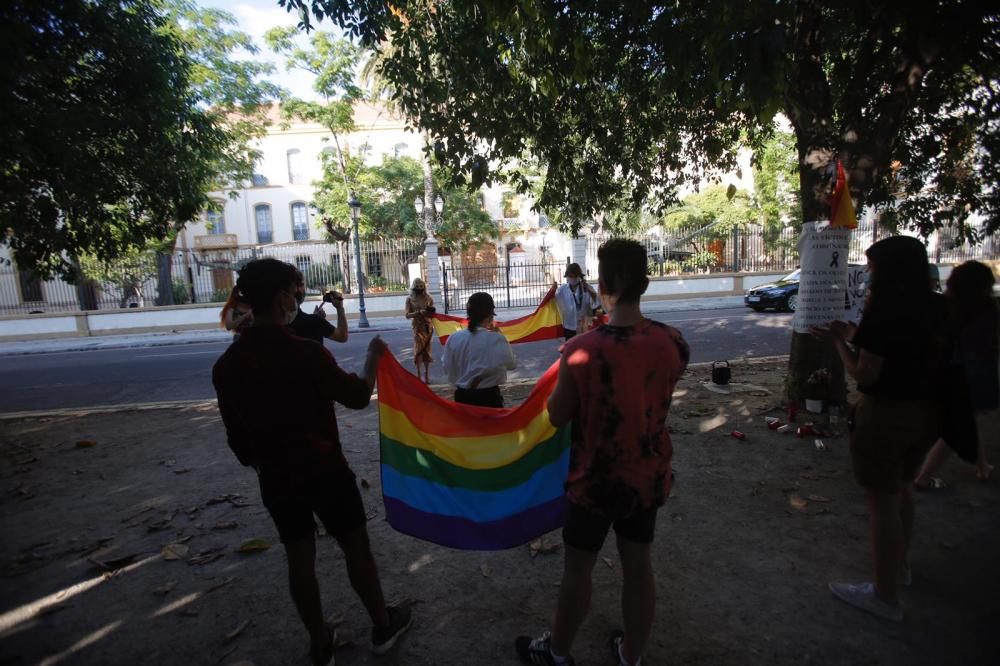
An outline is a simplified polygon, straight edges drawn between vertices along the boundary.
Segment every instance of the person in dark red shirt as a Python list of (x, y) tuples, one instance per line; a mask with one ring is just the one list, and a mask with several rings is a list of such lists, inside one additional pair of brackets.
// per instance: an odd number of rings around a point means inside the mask
[(364, 506), (353, 474), (342, 452), (334, 407), (335, 401), (355, 410), (368, 406), (374, 385), (376, 363), (387, 347), (377, 335), (370, 343), (362, 377), (343, 371), (323, 345), (296, 336), (287, 325), (299, 310), (296, 298), (296, 268), (273, 258), (248, 262), (236, 285), (253, 310), (254, 325), (225, 351), (213, 368), (213, 380), (229, 444), (241, 463), (255, 468), (259, 476), (262, 499), (274, 522), (287, 553), (291, 595), (300, 616), (310, 634), (312, 663), (327, 664), (333, 656), (333, 632), (324, 622), (319, 588), (315, 572), (315, 513), (343, 550), (351, 584), (373, 620), (372, 649), (376, 654), (385, 654), (413, 622), (409, 608), (387, 608), (367, 532)]

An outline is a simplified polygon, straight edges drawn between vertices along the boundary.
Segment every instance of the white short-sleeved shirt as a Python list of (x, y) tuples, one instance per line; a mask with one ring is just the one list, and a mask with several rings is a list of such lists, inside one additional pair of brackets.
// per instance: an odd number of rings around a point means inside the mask
[(471, 332), (467, 329), (463, 329), (448, 337), (443, 356), (443, 364), (450, 383), (460, 388), (468, 388), (478, 376), (480, 380), (474, 388), (479, 389), (490, 388), (504, 383), (507, 378), (507, 371), (516, 368), (516, 359), (509, 343), (501, 333), (483, 329)]
[(589, 319), (592, 314), (593, 308), (597, 307), (595, 300), (591, 295), (582, 285), (578, 285), (578, 291), (574, 293), (569, 285), (565, 283), (556, 288), (555, 299), (561, 315), (563, 327), (570, 330), (577, 330), (581, 318)]

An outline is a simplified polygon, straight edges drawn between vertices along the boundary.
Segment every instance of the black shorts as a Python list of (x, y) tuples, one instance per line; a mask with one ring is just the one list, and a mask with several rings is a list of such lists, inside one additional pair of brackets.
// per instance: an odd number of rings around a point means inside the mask
[(353, 473), (348, 467), (315, 479), (289, 487), (284, 484), (279, 488), (272, 487), (262, 479), (260, 484), (262, 499), (278, 531), (281, 542), (286, 544), (300, 540), (313, 534), (317, 528), (313, 516), (317, 516), (324, 526), (328, 534), (338, 538), (366, 524), (366, 517), (364, 505)]
[(460, 387), (456, 387), (454, 395), (454, 402), (478, 406), (499, 408), (503, 408), (503, 398), (499, 386), (480, 389), (469, 389)]
[(653, 508), (627, 516), (618, 517), (594, 512), (569, 501), (563, 529), (563, 539), (566, 544), (579, 550), (596, 553), (600, 550), (612, 525), (617, 535), (629, 541), (645, 544), (651, 543), (654, 537), (658, 508)]

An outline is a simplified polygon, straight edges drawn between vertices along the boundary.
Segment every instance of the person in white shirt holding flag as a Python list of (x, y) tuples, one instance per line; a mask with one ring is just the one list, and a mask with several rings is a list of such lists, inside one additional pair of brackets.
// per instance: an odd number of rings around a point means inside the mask
[(578, 333), (582, 333), (586, 331), (593, 316), (594, 309), (599, 303), (597, 292), (586, 281), (579, 263), (572, 263), (567, 266), (564, 276), (567, 282), (557, 288), (555, 295), (555, 299), (561, 315), (565, 339), (569, 340)]
[(507, 379), (507, 371), (516, 368), (517, 363), (509, 342), (494, 324), (495, 304), (489, 293), (478, 292), (471, 295), (467, 303), (468, 327), (449, 336), (445, 347), (442, 361), (450, 383), (456, 387), (454, 402), (490, 407), (503, 408), (503, 402), (500, 387)]

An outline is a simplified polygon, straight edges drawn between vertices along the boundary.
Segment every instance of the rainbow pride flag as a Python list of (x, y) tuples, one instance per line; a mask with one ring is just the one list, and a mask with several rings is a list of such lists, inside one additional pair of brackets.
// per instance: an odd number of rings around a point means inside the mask
[[(561, 338), (563, 334), (561, 316), (554, 298), (555, 289), (551, 288), (534, 312), (528, 315), (508, 321), (495, 320), (496, 326), (511, 344), (522, 343)], [(442, 345), (446, 343), (449, 336), (467, 326), (469, 319), (436, 313), (430, 319)]]
[(500, 550), (524, 544), (562, 525), (566, 501), (563, 486), (569, 469), (570, 426), (557, 429), (549, 422), (546, 403), (557, 381), (558, 361), (541, 377), (523, 404), (513, 409), (495, 409), (459, 404), (441, 398), (399, 364), (389, 352), (378, 363), (378, 386), (382, 490), (387, 521), (399, 532), (449, 547), (476, 550)]

